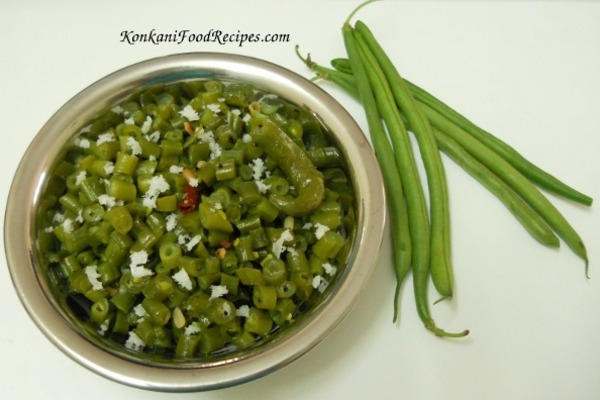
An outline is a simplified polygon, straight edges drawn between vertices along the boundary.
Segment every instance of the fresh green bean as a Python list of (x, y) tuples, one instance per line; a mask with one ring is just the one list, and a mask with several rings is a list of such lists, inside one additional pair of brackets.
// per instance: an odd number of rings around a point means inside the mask
[(437, 129), (433, 129), (439, 148), (472, 176), (476, 179), (496, 196), (519, 221), (523, 226), (536, 240), (545, 245), (551, 247), (559, 247), (559, 240), (553, 232), (537, 213), (536, 213), (501, 179), (488, 168), (472, 156), (454, 140), (449, 137)]
[[(296, 45), (295, 50), (297, 56), (303, 63), (317, 74), (315, 78), (325, 79), (334, 83), (358, 100), (361, 101), (357, 88), (357, 84), (354, 77), (351, 73), (351, 69), (349, 67), (350, 74), (333, 69), (325, 67), (313, 61), (308, 54), (305, 58), (300, 54), (298, 45)], [(344, 63), (348, 62), (348, 58), (343, 58)]]
[(450, 223), (447, 186), (445, 172), (437, 145), (428, 120), (422, 114), (400, 74), (373, 35), (369, 28), (362, 21), (357, 21), (355, 25), (357, 41), (367, 59), (371, 59), (372, 68), (378, 69), (382, 75), (382, 81), (387, 81), (398, 109), (405, 116), (413, 131), (417, 140), (427, 177), (427, 187), (429, 191), (431, 252), (429, 265), (433, 283), (443, 298), (450, 298), (453, 294), (453, 273), (451, 264)]
[[(497, 177), (494, 173), (474, 158), (453, 140), (435, 128), (433, 130), (439, 148), (495, 195), (519, 221), (534, 238), (541, 243), (550, 247), (557, 247), (559, 243), (556, 236), (543, 220), (503, 181)], [(351, 73), (347, 58), (332, 59), (332, 64), (341, 71)], [(327, 78), (339, 85), (338, 80), (330, 78), (337, 76), (338, 71), (321, 68), (327, 72)], [(344, 89), (353, 91), (355, 82), (354, 77), (350, 76), (349, 81), (352, 86)], [(414, 84), (406, 80), (414, 96), (418, 96), (413, 89)], [(343, 79), (348, 79), (347, 75)]]
[[(430, 239), (429, 224), (423, 191), (408, 138), (406, 129), (396, 108), (392, 93), (381, 78), (373, 68), (369, 68), (366, 59), (361, 65), (365, 66), (366, 74), (374, 93), (377, 106), (387, 126), (395, 151), (398, 170), (402, 176), (403, 187), (407, 197), (407, 208), (413, 246), (413, 258), (412, 265), (414, 289), (418, 314), (427, 329), (440, 336), (463, 336), (469, 332), (450, 333), (438, 328), (430, 314), (427, 290), (430, 276)], [(356, 44), (354, 31), (347, 25), (345, 37), (349, 35), (356, 48), (356, 57), (364, 58)], [(352, 61), (352, 55), (348, 57)]]
[(336, 70), (342, 73), (350, 75), (352, 74), (352, 69), (348, 59), (339, 57), (340, 58), (335, 58), (330, 61), (331, 66)]
[(544, 220), (565, 242), (575, 254), (584, 260), (587, 275), (588, 265), (588, 258), (586, 248), (580, 236), (565, 218), (547, 198), (525, 177), (503, 158), (476, 139), (443, 117), (430, 107), (422, 104), (422, 109), (435, 127), (453, 139), (474, 157), (508, 183)]
[(415, 98), (452, 122), (462, 129), (463, 132), (472, 136), (483, 143), (502, 157), (527, 178), (541, 187), (566, 198), (587, 206), (591, 206), (593, 201), (591, 197), (580, 192), (574, 189), (529, 161), (512, 147), (497, 137), (481, 128), (427, 92), (411, 82), (407, 82)]
[[(415, 99), (433, 109), (499, 154), (514, 167), (530, 180), (545, 189), (558, 195), (590, 207), (594, 201), (591, 197), (576, 190), (531, 162), (510, 145), (491, 133), (480, 127), (441, 100), (409, 80), (404, 80)], [(352, 71), (347, 58), (337, 58), (332, 60), (332, 65), (340, 74), (345, 76), (348, 86), (353, 87), (354, 79), (350, 77)], [(326, 70), (320, 75), (326, 79), (330, 76), (335, 76), (334, 71)]]
[(412, 238), (409, 230), (407, 212), (403, 187), (399, 172), (395, 167), (395, 158), (380, 117), (373, 91), (369, 83), (367, 74), (361, 60), (349, 25), (345, 24), (343, 28), (344, 43), (355, 72), (357, 89), (364, 106), (365, 112), (374, 149), (380, 165), (387, 195), (390, 218), (390, 224), (393, 243), (394, 270), (396, 274), (396, 287), (394, 305), (394, 322), (398, 316), (398, 304), (400, 289), (405, 277), (411, 269), (412, 255)]

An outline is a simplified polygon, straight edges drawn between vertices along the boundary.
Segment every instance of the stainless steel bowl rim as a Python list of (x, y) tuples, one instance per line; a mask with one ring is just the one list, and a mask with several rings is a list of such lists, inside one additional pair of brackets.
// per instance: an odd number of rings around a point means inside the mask
[[(367, 283), (377, 263), (385, 224), (385, 195), (379, 166), (368, 141), (355, 120), (332, 96), (307, 79), (285, 68), (263, 60), (234, 54), (197, 52), (177, 54), (146, 60), (121, 69), (88, 86), (59, 109), (40, 130), (26, 151), (14, 176), (5, 211), (4, 241), (9, 270), (16, 291), (25, 309), (38, 327), (54, 345), (78, 363), (102, 376), (127, 385), (145, 389), (172, 392), (202, 391), (227, 387), (258, 378), (289, 364), (315, 346), (342, 321), (356, 302)], [(351, 257), (351, 263), (326, 300), (318, 306), (318, 310), (273, 345), (263, 347), (250, 356), (212, 364), (170, 368), (152, 363), (139, 363), (125, 357), (119, 357), (97, 346), (70, 326), (57, 309), (49, 288), (36, 263), (34, 216), (48, 171), (66, 142), (92, 117), (104, 107), (109, 107), (141, 87), (161, 82), (171, 82), (195, 78), (211, 78), (247, 82), (312, 110), (334, 134), (348, 159), (358, 198), (358, 212), (357, 237)]]

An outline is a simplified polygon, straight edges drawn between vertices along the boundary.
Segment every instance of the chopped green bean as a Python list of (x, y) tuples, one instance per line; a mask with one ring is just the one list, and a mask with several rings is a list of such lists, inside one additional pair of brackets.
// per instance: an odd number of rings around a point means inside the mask
[[(89, 331), (137, 351), (184, 359), (208, 359), (214, 355), (246, 348), (269, 339), (271, 333), (288, 326), (315, 304), (313, 280), (318, 268), (313, 272), (307, 260), (319, 258), (314, 253), (341, 259), (352, 244), (355, 226), (343, 223), (354, 215), (355, 199), (346, 160), (327, 130), (309, 111), (249, 85), (201, 80), (146, 88), (99, 117), (103, 124), (92, 123), (89, 131), (83, 130), (77, 136), (90, 144), (84, 148), (71, 141), (43, 200), (44, 220), (38, 236), (47, 254), (49, 280), (58, 286), (56, 292), (89, 303), (83, 322), (92, 326)], [(306, 239), (298, 227), (317, 222), (330, 230), (324, 243)], [(124, 337), (135, 334), (144, 345), (131, 346)], [(345, 263), (332, 260), (342, 270)]]

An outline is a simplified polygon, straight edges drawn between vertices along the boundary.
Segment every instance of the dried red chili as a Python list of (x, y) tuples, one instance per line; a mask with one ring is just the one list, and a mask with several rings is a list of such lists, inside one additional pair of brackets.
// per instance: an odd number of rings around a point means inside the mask
[(183, 195), (182, 200), (178, 205), (179, 210), (184, 213), (190, 212), (194, 210), (198, 205), (199, 193), (197, 188), (192, 186), (188, 184), (185, 186)]

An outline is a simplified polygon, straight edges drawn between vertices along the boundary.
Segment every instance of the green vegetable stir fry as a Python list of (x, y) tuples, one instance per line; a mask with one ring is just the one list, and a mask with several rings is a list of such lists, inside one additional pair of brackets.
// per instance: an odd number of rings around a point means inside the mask
[(90, 122), (69, 144), (64, 159), (57, 165), (45, 192), (38, 231), (39, 244), (47, 261), (48, 276), (59, 296), (81, 320), (102, 336), (134, 352), (143, 352), (179, 358), (200, 358), (257, 345), (290, 324), (313, 305), (343, 269), (352, 246), (355, 228), (354, 193), (342, 153), (313, 115), (279, 97), (246, 84), (207, 80), (148, 87)]

